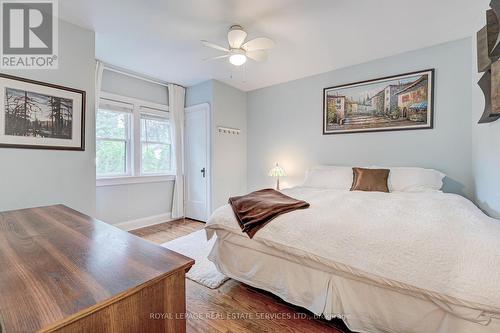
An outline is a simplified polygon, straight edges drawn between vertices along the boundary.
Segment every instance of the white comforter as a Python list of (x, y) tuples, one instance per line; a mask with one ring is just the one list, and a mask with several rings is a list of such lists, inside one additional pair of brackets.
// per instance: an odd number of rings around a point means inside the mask
[[(311, 208), (281, 215), (258, 232), (253, 239), (266, 245), (293, 255), (300, 256), (322, 263), (343, 274), (399, 290), (421, 295), (429, 299), (483, 310), (496, 317), (500, 314), (500, 221), (489, 218), (469, 201), (461, 196), (437, 192), (427, 193), (400, 193), (354, 192), (296, 187), (282, 192), (290, 196), (310, 202)], [(240, 229), (230, 206), (226, 205), (215, 211), (206, 227), (209, 238), (217, 228), (241, 234)]]

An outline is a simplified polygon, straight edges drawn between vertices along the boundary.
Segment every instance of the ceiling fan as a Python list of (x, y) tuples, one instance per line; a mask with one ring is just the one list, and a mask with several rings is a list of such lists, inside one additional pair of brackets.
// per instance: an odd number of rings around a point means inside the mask
[(227, 38), (229, 46), (228, 48), (214, 44), (204, 40), (200, 41), (206, 46), (221, 51), (226, 52), (226, 54), (210, 58), (205, 60), (212, 60), (225, 58), (229, 58), (230, 63), (235, 66), (240, 66), (247, 62), (247, 57), (258, 62), (262, 62), (266, 60), (268, 55), (267, 50), (272, 48), (275, 44), (274, 41), (266, 37), (261, 37), (250, 40), (246, 42), (245, 41), (247, 34), (240, 25), (234, 25), (230, 27)]

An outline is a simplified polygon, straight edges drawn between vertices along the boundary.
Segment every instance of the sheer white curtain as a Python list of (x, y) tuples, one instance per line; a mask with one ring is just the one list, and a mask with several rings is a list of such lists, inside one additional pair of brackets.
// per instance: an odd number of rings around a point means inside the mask
[[(97, 111), (99, 107), (101, 89), (102, 79), (104, 69), (104, 65), (101, 61), (97, 60), (96, 59), (95, 80), (95, 96), (94, 115), (97, 115)], [(94, 150), (94, 158), (95, 156), (95, 148)], [(95, 130), (95, 125), (94, 123), (94, 132)], [(95, 131), (94, 133), (94, 138), (95, 136)], [(95, 162), (95, 157), (94, 160)]]
[(185, 90), (183, 87), (172, 84), (168, 84), (169, 102), (169, 109), (171, 117), (172, 126), (172, 140), (174, 149), (173, 160), (175, 164), (176, 176), (174, 187), (172, 210), (172, 218), (180, 218), (184, 217), (184, 117), (185, 95)]
[(99, 104), (101, 88), (103, 72), (104, 70), (104, 65), (101, 61), (97, 60), (96, 60), (95, 81), (95, 109), (96, 113), (99, 105)]

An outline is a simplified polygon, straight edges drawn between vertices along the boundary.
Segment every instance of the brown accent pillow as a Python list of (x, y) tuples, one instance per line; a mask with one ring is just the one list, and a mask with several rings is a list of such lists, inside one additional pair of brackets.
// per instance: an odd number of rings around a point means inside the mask
[(384, 192), (389, 193), (388, 183), (388, 179), (390, 171), (389, 169), (371, 169), (359, 168), (353, 167), (353, 183), (350, 191), (373, 191)]

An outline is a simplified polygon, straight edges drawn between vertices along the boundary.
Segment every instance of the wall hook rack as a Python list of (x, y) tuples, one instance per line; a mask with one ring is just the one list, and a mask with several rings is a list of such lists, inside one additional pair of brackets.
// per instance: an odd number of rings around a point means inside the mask
[(232, 128), (219, 126), (217, 128), (219, 133), (224, 134), (240, 135), (241, 130), (236, 128)]

